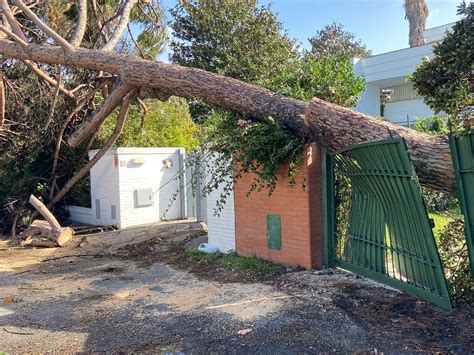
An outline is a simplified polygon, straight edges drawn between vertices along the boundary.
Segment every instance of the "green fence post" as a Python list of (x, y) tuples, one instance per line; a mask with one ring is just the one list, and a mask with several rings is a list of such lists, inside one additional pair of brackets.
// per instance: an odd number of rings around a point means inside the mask
[(324, 149), (322, 153), (322, 174), (323, 182), (322, 187), (323, 221), (323, 245), (324, 251), (323, 255), (324, 259), (324, 265), (327, 267), (334, 267), (335, 230), (336, 217), (335, 208), (334, 165), (332, 156)]

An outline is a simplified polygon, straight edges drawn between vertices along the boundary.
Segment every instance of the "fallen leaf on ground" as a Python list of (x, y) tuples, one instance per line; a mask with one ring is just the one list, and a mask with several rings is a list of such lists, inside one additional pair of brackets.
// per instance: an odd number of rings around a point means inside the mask
[(246, 329), (242, 329), (237, 332), (237, 334), (241, 335), (245, 335), (251, 332), (253, 330), (250, 328), (244, 328)]
[(11, 297), (5, 297), (7, 298), (3, 298), (2, 301), (4, 303), (13, 303), (14, 301), (15, 300)]

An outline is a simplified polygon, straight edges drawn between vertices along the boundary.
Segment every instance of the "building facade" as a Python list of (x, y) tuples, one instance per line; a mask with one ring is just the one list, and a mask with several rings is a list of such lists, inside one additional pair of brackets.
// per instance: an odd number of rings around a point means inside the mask
[[(365, 77), (367, 85), (355, 110), (373, 116), (383, 116), (388, 121), (405, 126), (410, 126), (415, 123), (417, 119), (433, 116), (434, 112), (423, 102), (423, 98), (417, 95), (411, 83), (407, 81), (407, 77), (415, 71), (417, 66), (426, 58), (433, 58), (433, 44), (443, 39), (445, 33), (450, 30), (453, 24), (449, 24), (429, 29), (424, 32), (426, 44), (420, 46), (402, 49), (365, 58), (353, 58), (354, 74)], [(380, 98), (382, 89), (389, 93), (389, 98), (382, 111)]]

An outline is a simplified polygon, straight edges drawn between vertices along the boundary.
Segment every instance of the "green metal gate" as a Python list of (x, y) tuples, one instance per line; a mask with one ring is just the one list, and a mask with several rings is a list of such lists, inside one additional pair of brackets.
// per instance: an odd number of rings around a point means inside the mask
[(474, 128), (468, 132), (450, 137), (450, 143), (458, 193), (461, 209), (464, 216), (465, 235), (470, 259), (471, 276), (474, 280)]
[[(427, 300), (445, 309), (451, 309), (451, 303), (442, 265), (435, 242), (430, 221), (422, 197), (419, 184), (403, 139), (389, 139), (348, 147), (327, 158), (326, 166), (328, 179), (326, 187), (328, 199), (327, 204), (326, 243), (330, 244), (325, 256), (327, 263), (344, 268)], [(336, 227), (336, 220), (334, 200), (334, 172), (349, 183), (351, 192), (349, 204), (348, 219)]]

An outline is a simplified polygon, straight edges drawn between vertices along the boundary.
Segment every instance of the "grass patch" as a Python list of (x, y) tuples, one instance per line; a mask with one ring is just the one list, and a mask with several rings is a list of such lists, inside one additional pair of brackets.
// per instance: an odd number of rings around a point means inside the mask
[(429, 218), (433, 219), (435, 225), (433, 229), (433, 232), (436, 240), (439, 241), (439, 238), (440, 234), (450, 222), (454, 221), (455, 219), (462, 218), (462, 216), (458, 210), (454, 209), (441, 213), (429, 213)]
[(433, 231), (436, 238), (437, 240), (440, 233), (450, 221), (454, 219), (450, 216), (441, 214), (433, 213), (429, 213), (429, 218), (433, 219), (435, 225), (434, 226)]
[(270, 276), (277, 276), (289, 271), (295, 270), (297, 269), (283, 265), (269, 262), (256, 257), (246, 257), (240, 256), (235, 253), (223, 254), (218, 253), (210, 254), (203, 253), (196, 249), (190, 249), (186, 251), (186, 257), (191, 261), (200, 263), (215, 264), (215, 265), (252, 275), (261, 277)]

